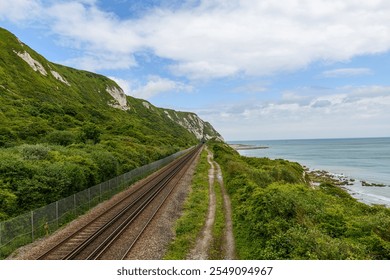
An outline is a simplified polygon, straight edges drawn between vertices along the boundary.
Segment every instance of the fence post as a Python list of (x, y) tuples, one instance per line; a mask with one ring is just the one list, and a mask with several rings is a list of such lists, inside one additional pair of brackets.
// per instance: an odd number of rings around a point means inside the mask
[(76, 209), (76, 194), (73, 195), (74, 199), (73, 198), (74, 202), (74, 210), (75, 216), (77, 214)]
[(33, 217), (34, 219), (33, 211), (31, 211), (31, 231), (32, 241), (34, 241), (34, 224)]
[(56, 201), (56, 226), (58, 229), (59, 225), (59, 208), (58, 201)]

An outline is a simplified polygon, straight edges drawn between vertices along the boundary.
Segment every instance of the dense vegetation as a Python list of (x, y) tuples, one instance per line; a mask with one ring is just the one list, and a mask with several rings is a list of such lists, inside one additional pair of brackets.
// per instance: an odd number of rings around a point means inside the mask
[[(128, 110), (119, 109), (109, 105), (119, 105), (117, 101), (107, 92), (107, 88), (118, 88), (115, 82), (101, 75), (74, 69), (51, 63), (28, 47), (7, 31), (0, 28), (0, 217), (0, 221), (56, 200), (128, 171), (134, 168), (162, 158), (179, 150), (194, 145), (198, 142), (195, 136), (166, 114), (173, 115), (177, 112), (158, 108), (142, 100), (127, 96)], [(16, 54), (26, 52), (46, 69), (47, 76), (35, 70)], [(57, 79), (50, 71), (58, 72), (67, 83)], [(188, 117), (189, 113), (178, 112), (178, 118)]]
[(238, 257), (242, 259), (390, 259), (390, 209), (380, 206), (368, 206), (357, 201), (343, 190), (330, 183), (323, 182), (317, 189), (310, 186), (301, 166), (284, 160), (272, 160), (265, 158), (250, 158), (241, 156), (225, 144), (217, 143), (211, 143), (212, 149), (216, 160), (223, 170), (225, 185), (232, 199), (234, 230)]

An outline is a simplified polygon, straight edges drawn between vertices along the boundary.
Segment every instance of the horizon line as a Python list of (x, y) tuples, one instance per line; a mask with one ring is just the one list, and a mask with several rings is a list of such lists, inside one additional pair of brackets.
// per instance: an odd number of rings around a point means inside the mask
[(260, 141), (285, 141), (304, 140), (343, 140), (362, 139), (375, 139), (386, 138), (390, 138), (390, 136), (366, 136), (364, 137), (339, 137), (319, 138), (294, 138), (274, 139), (262, 139), (242, 140), (226, 140), (224, 141), (228, 143), (231, 142), (238, 142), (243, 141), (241, 142)]

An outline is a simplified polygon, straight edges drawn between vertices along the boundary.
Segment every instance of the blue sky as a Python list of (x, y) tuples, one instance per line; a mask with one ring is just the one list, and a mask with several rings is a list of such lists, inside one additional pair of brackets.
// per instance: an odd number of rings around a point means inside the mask
[(0, 0), (0, 24), (51, 61), (103, 74), (117, 81), (127, 94), (148, 100), (156, 106), (194, 112), (209, 122), (228, 140), (364, 137), (390, 136), (390, 24), (390, 2), (381, 0), (363, 1), (350, 0), (340, 1), (313, 0), (299, 1), (189, 0), (185, 1), (171, 0), (110, 0)]

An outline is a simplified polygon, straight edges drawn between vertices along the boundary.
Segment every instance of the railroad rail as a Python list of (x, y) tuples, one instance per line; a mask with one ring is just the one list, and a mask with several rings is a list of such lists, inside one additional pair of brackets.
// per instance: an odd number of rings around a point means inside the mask
[[(116, 203), (105, 211), (100, 215), (89, 222), (77, 231), (63, 239), (37, 258), (38, 260), (43, 259), (56, 260), (79, 259), (124, 259), (130, 251), (147, 226), (167, 199), (177, 183), (201, 150), (203, 145), (199, 145), (184, 155), (167, 166), (156, 172), (149, 177), (140, 185), (133, 188)], [(122, 245), (118, 256), (116, 252), (116, 257), (112, 257), (112, 249), (126, 230), (127, 245), (124, 249)], [(138, 218), (143, 220), (143, 225), (128, 229)], [(127, 233), (130, 229), (131, 233)]]

